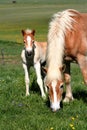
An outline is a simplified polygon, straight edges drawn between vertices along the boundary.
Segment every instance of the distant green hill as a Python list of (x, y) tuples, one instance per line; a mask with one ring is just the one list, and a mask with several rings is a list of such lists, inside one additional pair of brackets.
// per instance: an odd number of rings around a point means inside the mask
[(34, 29), (36, 30), (36, 34), (35, 36), (36, 40), (42, 41), (46, 41), (47, 39), (48, 25), (52, 15), (57, 12), (63, 10), (72, 8), (82, 12), (87, 12), (87, 0), (16, 0), (16, 4), (13, 4), (12, 1), (14, 0), (0, 0), (0, 40), (11, 41), (19, 42), (19, 43), (23, 42), (21, 32), (22, 28), (23, 29), (29, 28)]
[[(42, 4), (40, 3), (44, 4), (45, 3), (52, 4), (56, 3), (54, 4), (59, 3), (83, 3), (87, 2), (87, 0), (15, 0), (17, 2), (15, 3), (24, 3), (37, 4)], [(0, 3), (12, 3), (12, 1), (15, 1), (13, 0), (0, 0)]]

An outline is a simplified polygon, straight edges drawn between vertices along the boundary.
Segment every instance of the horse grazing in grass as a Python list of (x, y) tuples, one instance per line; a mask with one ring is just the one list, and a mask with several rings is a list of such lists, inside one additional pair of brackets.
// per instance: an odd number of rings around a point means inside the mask
[[(72, 94), (70, 82), (71, 82), (70, 69), (70, 63), (74, 61), (77, 62), (81, 70), (85, 82), (87, 85), (87, 13), (81, 13), (75, 10), (71, 9), (67, 9), (67, 10), (54, 14), (52, 20), (49, 25), (48, 37), (47, 52), (47, 60), (46, 58), (47, 65), (47, 69), (44, 69), (47, 71), (46, 80), (46, 85), (47, 85), (49, 89), (49, 93), (50, 105), (53, 111), (58, 111), (56, 110), (60, 109), (60, 103), (62, 99), (63, 89), (63, 85), (65, 80), (66, 88), (66, 93), (64, 101), (67, 102), (68, 102), (71, 100), (73, 100), (73, 94)], [(64, 73), (63, 72), (64, 68), (63, 65), (64, 63), (66, 67)]]
[(40, 88), (41, 94), (42, 97), (45, 98), (45, 93), (44, 91), (42, 78), (41, 71), (41, 64), (43, 64), (45, 62), (46, 58), (46, 54), (47, 42), (38, 42), (34, 40), (35, 30), (31, 30), (27, 29), (28, 30), (22, 30), (22, 32), (24, 44), (25, 47), (24, 48), (22, 51), (21, 55), (23, 67), (24, 68), (25, 76), (26, 92), (26, 96), (29, 95), (29, 85), (30, 81), (29, 76), (29, 71), (31, 66), (34, 66), (36, 73), (37, 78), (37, 82)]

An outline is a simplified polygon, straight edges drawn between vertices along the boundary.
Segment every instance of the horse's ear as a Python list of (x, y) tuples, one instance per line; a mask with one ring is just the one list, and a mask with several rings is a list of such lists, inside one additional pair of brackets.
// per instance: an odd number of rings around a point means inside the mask
[(62, 67), (60, 67), (60, 71), (63, 72), (65, 71), (66, 65), (64, 63)]
[(47, 68), (42, 66), (41, 68), (44, 73), (46, 74), (47, 72)]
[(25, 33), (25, 31), (24, 30), (21, 30), (23, 37)]
[(35, 30), (32, 30), (32, 35), (35, 35)]

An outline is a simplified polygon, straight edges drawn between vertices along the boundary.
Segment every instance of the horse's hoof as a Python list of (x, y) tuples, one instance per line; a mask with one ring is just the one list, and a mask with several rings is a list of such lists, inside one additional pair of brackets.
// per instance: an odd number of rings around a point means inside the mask
[(68, 103), (71, 101), (75, 100), (74, 99), (73, 97), (65, 97), (63, 101), (63, 102)]

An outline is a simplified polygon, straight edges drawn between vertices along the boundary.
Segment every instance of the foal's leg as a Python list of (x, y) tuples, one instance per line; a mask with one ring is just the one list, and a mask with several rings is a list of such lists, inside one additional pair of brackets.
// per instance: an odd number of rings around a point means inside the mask
[(38, 62), (34, 64), (34, 66), (36, 73), (37, 78), (37, 82), (40, 88), (41, 92), (41, 95), (44, 99), (46, 97), (45, 92), (44, 94), (43, 83), (41, 76), (41, 68), (39, 60)]
[(71, 87), (71, 82), (70, 69), (70, 62), (66, 62), (66, 67), (64, 75), (66, 88), (66, 94), (64, 100), (64, 102), (68, 102), (74, 99), (73, 98)]
[(27, 63), (25, 55), (25, 50), (22, 50), (21, 56), (22, 60), (23, 67), (25, 74), (25, 79), (26, 91), (26, 96), (30, 95), (29, 94), (29, 81), (30, 83), (29, 77), (29, 73), (27, 65)]
[(26, 90), (26, 96), (30, 95), (29, 94), (29, 85), (30, 81), (29, 76), (29, 72), (27, 66), (28, 65), (23, 64), (23, 66), (25, 74), (25, 78)]

